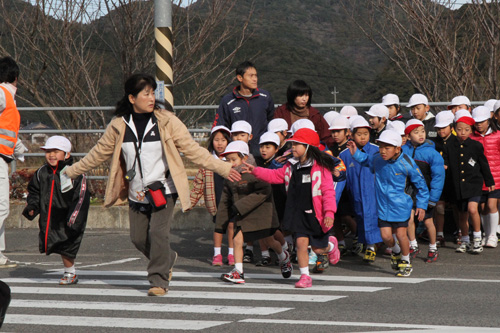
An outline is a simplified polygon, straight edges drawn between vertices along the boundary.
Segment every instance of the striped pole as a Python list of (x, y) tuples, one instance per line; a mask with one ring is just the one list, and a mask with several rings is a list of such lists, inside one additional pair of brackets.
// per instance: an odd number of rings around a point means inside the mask
[(155, 53), (156, 75), (156, 80), (165, 82), (164, 83), (165, 109), (172, 111), (174, 103), (173, 98), (173, 52), (172, 41), (173, 37), (172, 32), (172, 0), (155, 0), (154, 4), (155, 6)]

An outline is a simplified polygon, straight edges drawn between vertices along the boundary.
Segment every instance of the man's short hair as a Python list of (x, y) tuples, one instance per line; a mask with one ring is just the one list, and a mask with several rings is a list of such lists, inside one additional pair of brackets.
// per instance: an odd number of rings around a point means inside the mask
[(8, 56), (7, 56), (0, 59), (0, 82), (4, 82), (11, 83), (15, 82), (16, 80), (19, 76), (19, 67), (14, 59)]
[(251, 68), (256, 68), (254, 64), (252, 62), (248, 61), (244, 61), (236, 67), (236, 75), (239, 76), (237, 75), (243, 76), (248, 69)]

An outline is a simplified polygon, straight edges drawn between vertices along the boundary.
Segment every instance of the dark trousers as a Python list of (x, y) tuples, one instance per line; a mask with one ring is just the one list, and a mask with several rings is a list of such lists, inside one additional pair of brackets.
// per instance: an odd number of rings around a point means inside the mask
[(149, 259), (147, 270), (148, 274), (148, 279), (152, 287), (157, 287), (168, 288), (169, 284), (169, 271), (173, 266), (175, 258), (175, 252), (170, 249), (170, 231), (176, 197), (167, 197), (167, 207), (157, 211), (141, 212), (129, 208), (130, 234), (131, 240), (135, 247)]
[(1, 328), (5, 318), (6, 312), (11, 300), (11, 292), (10, 288), (7, 284), (2, 281), (0, 281), (0, 328)]

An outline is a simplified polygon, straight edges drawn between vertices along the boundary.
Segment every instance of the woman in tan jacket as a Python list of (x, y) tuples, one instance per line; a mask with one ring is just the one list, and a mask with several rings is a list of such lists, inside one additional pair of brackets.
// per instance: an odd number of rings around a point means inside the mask
[(214, 158), (207, 150), (199, 146), (192, 138), (184, 124), (172, 113), (159, 108), (155, 101), (154, 93), (156, 82), (152, 76), (145, 74), (134, 74), (125, 82), (125, 96), (118, 102), (113, 118), (102, 137), (84, 158), (66, 169), (66, 173), (71, 179), (94, 168), (111, 159), (110, 171), (105, 194), (104, 207), (122, 203), (128, 199), (129, 205), (130, 234), (133, 244), (149, 259), (148, 276), (151, 286), (148, 292), (148, 296), (161, 296), (166, 294), (177, 253), (171, 250), (169, 238), (175, 200), (179, 197), (183, 212), (191, 207), (187, 175), (180, 154), (202, 167), (213, 171), (230, 180), (239, 180), (241, 176), (237, 171), (231, 169), (230, 164)]

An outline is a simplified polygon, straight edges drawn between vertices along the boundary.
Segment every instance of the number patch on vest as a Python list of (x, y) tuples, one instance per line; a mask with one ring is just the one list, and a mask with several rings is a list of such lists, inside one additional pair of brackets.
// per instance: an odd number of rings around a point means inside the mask
[(311, 175), (309, 174), (303, 174), (302, 177), (302, 183), (310, 183), (311, 181)]
[(315, 171), (312, 175), (312, 179), (315, 184), (313, 185), (312, 194), (313, 197), (322, 195), (322, 193), (320, 189), (321, 185), (321, 172), (319, 171)]

